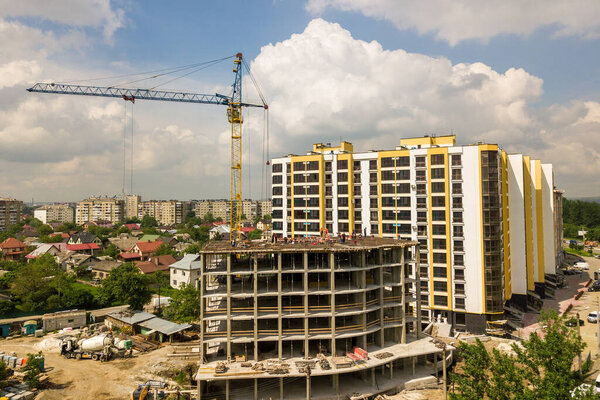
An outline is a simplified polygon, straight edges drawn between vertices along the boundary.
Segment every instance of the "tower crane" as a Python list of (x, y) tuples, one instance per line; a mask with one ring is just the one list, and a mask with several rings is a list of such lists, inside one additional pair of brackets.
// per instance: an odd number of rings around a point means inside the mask
[(241, 240), (242, 192), (242, 107), (255, 107), (269, 109), (261, 94), (262, 105), (242, 102), (242, 53), (237, 53), (234, 58), (233, 70), (234, 76), (232, 96), (217, 94), (211, 95), (186, 92), (165, 91), (148, 89), (124, 88), (110, 86), (106, 87), (77, 85), (56, 83), (37, 83), (26, 90), (31, 92), (121, 98), (126, 101), (147, 100), (222, 105), (227, 107), (227, 115), (231, 128), (231, 176), (230, 199), (231, 203), (230, 222), (230, 240)]

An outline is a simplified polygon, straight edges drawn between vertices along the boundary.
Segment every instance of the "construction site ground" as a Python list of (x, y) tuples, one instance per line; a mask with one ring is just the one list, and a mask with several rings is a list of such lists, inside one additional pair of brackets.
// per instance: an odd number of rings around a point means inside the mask
[(35, 400), (71, 400), (90, 399), (121, 400), (129, 398), (138, 383), (143, 383), (151, 379), (157, 379), (160, 373), (169, 368), (180, 369), (194, 361), (177, 360), (168, 358), (167, 354), (172, 352), (172, 348), (167, 345), (153, 351), (145, 353), (134, 352), (133, 358), (117, 359), (102, 363), (100, 361), (68, 359), (60, 356), (58, 347), (51, 349), (47, 340), (50, 336), (39, 338), (25, 337), (0, 341), (0, 350), (6, 353), (15, 352), (19, 357), (23, 357), (30, 353), (36, 353), (41, 350), (45, 357), (45, 368), (50, 381), (50, 387), (42, 391)]

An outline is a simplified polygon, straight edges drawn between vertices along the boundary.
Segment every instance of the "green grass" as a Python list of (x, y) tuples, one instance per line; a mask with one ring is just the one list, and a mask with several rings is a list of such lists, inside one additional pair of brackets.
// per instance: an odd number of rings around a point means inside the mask
[(587, 250), (578, 250), (567, 247), (563, 247), (564, 251), (570, 254), (582, 256), (586, 257), (590, 257), (594, 254), (590, 254)]

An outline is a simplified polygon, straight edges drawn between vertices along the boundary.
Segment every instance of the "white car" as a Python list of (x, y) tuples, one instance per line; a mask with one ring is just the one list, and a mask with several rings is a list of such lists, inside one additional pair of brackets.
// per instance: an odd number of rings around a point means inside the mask
[(587, 318), (588, 322), (593, 323), (597, 323), (598, 321), (598, 315), (599, 317), (598, 311), (593, 311), (589, 313)]
[(576, 268), (583, 270), (589, 270), (589, 264), (585, 262), (578, 262), (573, 266)]

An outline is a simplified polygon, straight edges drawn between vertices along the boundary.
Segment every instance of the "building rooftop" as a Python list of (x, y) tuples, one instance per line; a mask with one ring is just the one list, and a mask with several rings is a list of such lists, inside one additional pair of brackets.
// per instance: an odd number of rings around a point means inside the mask
[(415, 241), (398, 240), (391, 238), (367, 237), (358, 238), (354, 240), (347, 238), (344, 243), (341, 243), (339, 238), (333, 237), (328, 241), (323, 238), (315, 237), (293, 239), (286, 242), (281, 240), (275, 243), (269, 242), (243, 242), (238, 244), (234, 247), (229, 241), (214, 241), (210, 242), (203, 248), (202, 253), (214, 254), (231, 253), (291, 252), (307, 251), (308, 252), (321, 252), (325, 251), (340, 252), (357, 251), (374, 248), (397, 247), (404, 247), (419, 244)]

